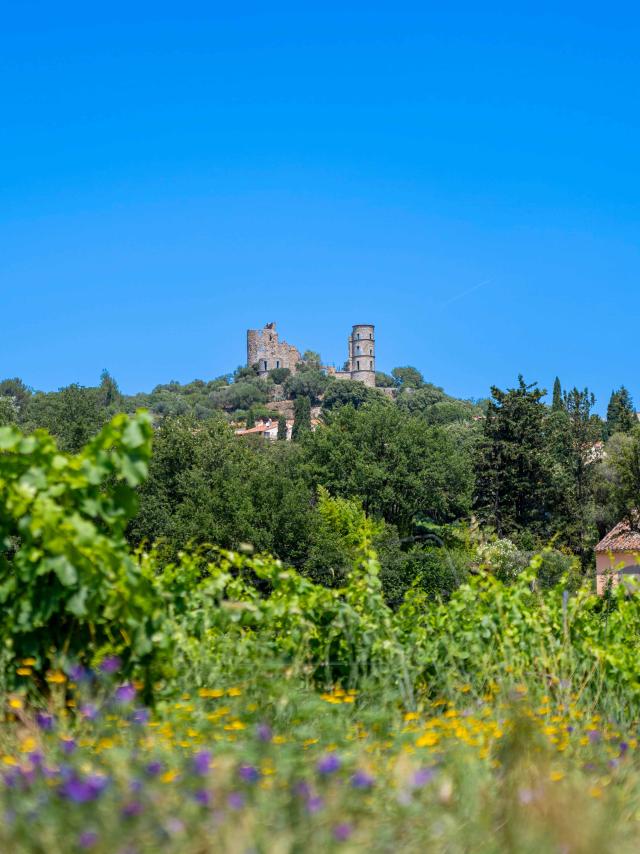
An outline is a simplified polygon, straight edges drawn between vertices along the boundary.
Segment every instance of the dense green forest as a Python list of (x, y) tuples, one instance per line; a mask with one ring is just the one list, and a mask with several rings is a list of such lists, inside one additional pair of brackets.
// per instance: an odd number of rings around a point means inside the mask
[[(373, 519), (384, 593), (390, 605), (399, 606), (407, 589), (416, 586), (433, 596), (447, 596), (469, 576), (490, 563), (502, 579), (514, 580), (535, 553), (547, 546), (539, 575), (541, 583), (553, 584), (566, 572), (576, 586), (593, 571), (593, 545), (624, 515), (630, 515), (638, 502), (640, 433), (630, 395), (624, 387), (612, 393), (605, 420), (594, 414), (595, 400), (587, 389), (563, 390), (557, 379), (550, 404), (545, 403), (546, 391), (520, 378), (511, 390), (492, 389), (489, 399), (478, 401), (455, 400), (410, 366), (377, 375), (377, 389), (329, 378), (318, 369), (321, 357), (308, 351), (295, 375), (281, 368), (262, 380), (251, 367), (208, 381), (159, 385), (150, 394), (124, 395), (106, 370), (95, 387), (68, 386), (52, 393), (32, 391), (19, 378), (0, 381), (0, 424), (15, 424), (28, 433), (41, 427), (52, 433), (63, 451), (76, 452), (115, 414), (148, 408), (154, 424), (154, 452), (147, 481), (139, 489), (139, 509), (126, 530), (131, 547), (156, 543), (164, 561), (172, 561), (184, 547), (207, 549), (211, 545), (271, 553), (310, 579), (330, 587), (342, 585), (351, 560), (348, 544), (318, 510), (318, 490), (355, 502)], [(279, 412), (269, 408), (289, 399), (296, 416), (293, 443), (236, 436), (233, 428)], [(318, 429), (311, 430), (310, 411), (318, 412)]]

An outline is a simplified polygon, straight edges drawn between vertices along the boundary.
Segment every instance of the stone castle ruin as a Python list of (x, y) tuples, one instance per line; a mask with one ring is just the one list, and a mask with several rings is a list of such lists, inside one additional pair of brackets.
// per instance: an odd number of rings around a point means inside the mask
[[(303, 359), (297, 347), (280, 340), (274, 323), (267, 323), (261, 330), (247, 330), (247, 366), (257, 365), (259, 375), (263, 377), (276, 368), (288, 368), (293, 374), (297, 370), (297, 366)], [(352, 331), (348, 339), (348, 357), (342, 370), (337, 370), (331, 366), (322, 368), (327, 374), (336, 378), (361, 382), (370, 387), (375, 387), (375, 327), (371, 324), (357, 324), (352, 327)]]

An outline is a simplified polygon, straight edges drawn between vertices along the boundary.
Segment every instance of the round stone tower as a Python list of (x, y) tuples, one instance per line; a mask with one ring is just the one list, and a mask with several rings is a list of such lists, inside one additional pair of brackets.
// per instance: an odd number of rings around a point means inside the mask
[(375, 328), (373, 324), (355, 324), (352, 329), (352, 333), (349, 339), (349, 353), (351, 380), (363, 382), (366, 386), (375, 387), (375, 339), (374, 332)]

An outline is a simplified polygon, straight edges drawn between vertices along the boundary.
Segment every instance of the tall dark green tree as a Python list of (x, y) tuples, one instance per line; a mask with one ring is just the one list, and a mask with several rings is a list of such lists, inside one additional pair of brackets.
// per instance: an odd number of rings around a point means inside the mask
[(614, 475), (613, 480), (613, 502), (618, 519), (626, 519), (635, 530), (640, 530), (640, 426), (635, 426), (631, 432), (620, 437), (620, 442), (611, 447), (613, 443), (609, 443), (607, 447), (610, 451), (610, 464)]
[(554, 382), (552, 404), (552, 409), (555, 411), (561, 410), (563, 407), (563, 399), (561, 383), (559, 377), (556, 377)]
[(551, 482), (551, 463), (547, 451), (544, 432), (546, 408), (541, 401), (547, 391), (539, 388), (536, 383), (529, 385), (519, 375), (518, 387), (504, 391), (492, 386), (492, 396), (484, 423), (483, 440), (479, 443), (476, 466), (477, 481), (475, 505), (481, 521), (492, 526), (500, 536), (517, 534), (527, 529), (534, 535), (545, 536), (549, 530), (547, 506)]
[(255, 417), (253, 409), (250, 408), (247, 414), (246, 421), (246, 429), (252, 429), (255, 425)]
[(294, 422), (292, 430), (292, 440), (295, 441), (299, 440), (303, 434), (311, 430), (311, 405), (309, 397), (303, 395), (295, 399), (294, 406)]
[(613, 392), (610, 399), (607, 410), (607, 419), (606, 430), (608, 437), (617, 432), (628, 433), (636, 426), (637, 420), (632, 400), (628, 391), (623, 385), (618, 390)]
[(602, 445), (598, 443), (602, 435), (603, 425), (601, 419), (592, 412), (595, 402), (594, 395), (587, 390), (573, 389), (563, 394), (562, 408), (551, 411), (547, 420), (546, 433), (548, 446), (554, 462), (553, 471), (553, 494), (549, 501), (549, 509), (552, 517), (553, 531), (560, 543), (569, 547), (584, 561), (590, 559), (592, 547), (597, 539), (597, 530), (595, 525), (594, 479)]
[(280, 415), (278, 422), (277, 436), (277, 440), (286, 441), (288, 434), (287, 423), (285, 415)]
[(100, 386), (99, 386), (102, 405), (107, 408), (115, 408), (121, 403), (121, 396), (117, 382), (115, 380), (105, 368), (100, 375)]

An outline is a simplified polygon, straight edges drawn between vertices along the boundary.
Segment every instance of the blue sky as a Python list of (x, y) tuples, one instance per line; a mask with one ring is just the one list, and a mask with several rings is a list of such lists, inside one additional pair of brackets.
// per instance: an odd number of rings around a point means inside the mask
[(74, 381), (92, 385), (106, 366), (128, 393), (173, 379), (212, 378), (244, 361), (245, 330), (275, 319), (285, 339), (339, 364), (345, 357), (347, 333), (354, 322), (376, 323), (379, 369), (413, 363), (432, 381), (461, 397), (483, 397), (491, 384), (511, 385), (519, 373), (550, 387), (557, 373), (566, 385), (590, 386), (604, 406), (612, 387), (625, 383), (640, 402), (635, 340), (640, 318), (640, 53), (640, 13), (629, 4), (596, 4), (254, 3), (4, 3), (0, 43), (0, 307), (0, 376), (20, 375), (32, 386), (49, 390)]

